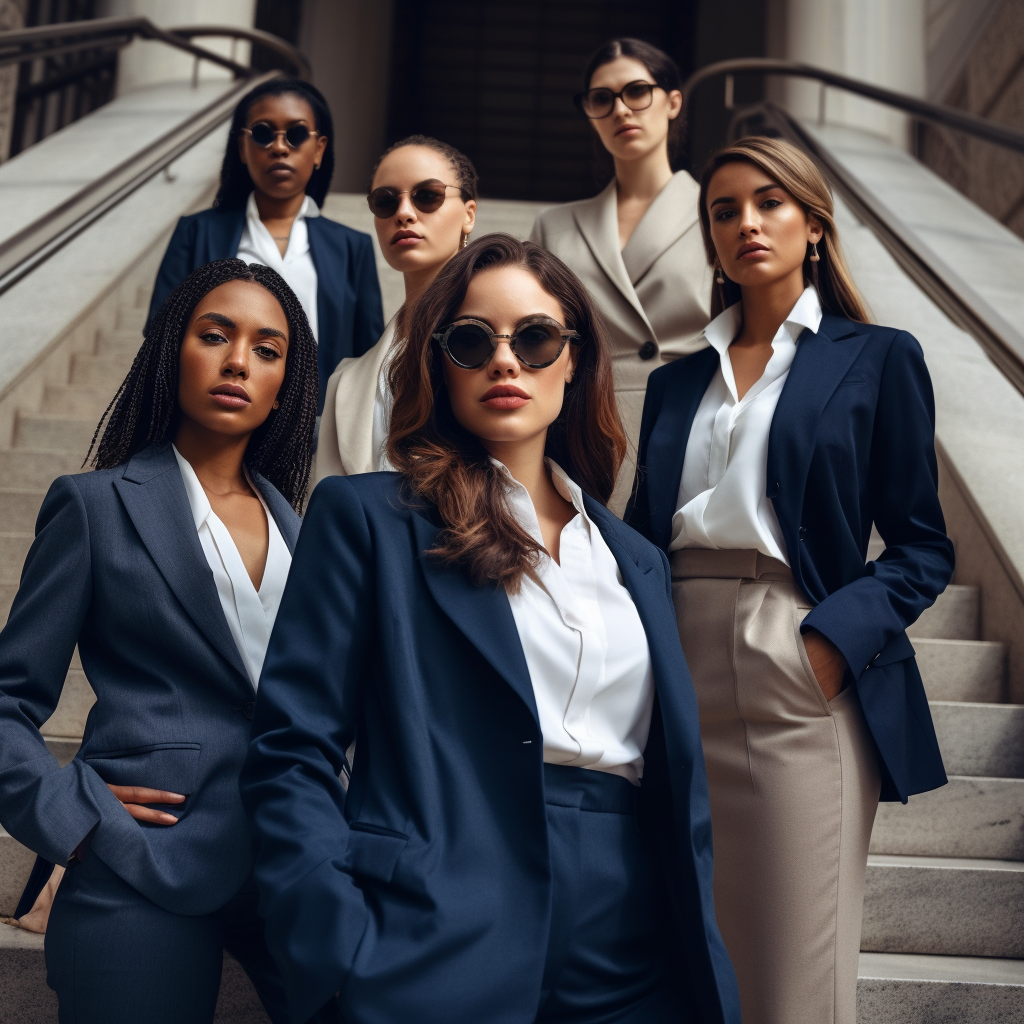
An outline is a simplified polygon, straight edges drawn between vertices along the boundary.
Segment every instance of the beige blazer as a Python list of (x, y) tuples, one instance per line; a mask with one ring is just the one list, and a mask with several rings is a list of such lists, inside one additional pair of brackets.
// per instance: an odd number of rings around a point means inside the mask
[(596, 197), (543, 210), (536, 218), (530, 238), (562, 259), (581, 278), (608, 324), (617, 402), (630, 446), (610, 507), (620, 515), (631, 487), (647, 377), (659, 365), (707, 346), (702, 333), (709, 319), (711, 276), (701, 238), (697, 206), (699, 186), (687, 172), (676, 172), (646, 212), (623, 250), (619, 246), (616, 184), (614, 180)]
[(376, 345), (362, 356), (343, 359), (329, 379), (321, 422), (313, 475), (313, 486), (326, 476), (359, 474), (378, 471), (380, 453), (374, 451), (373, 438), (374, 409), (381, 372), (395, 342), (395, 321), (393, 317)]

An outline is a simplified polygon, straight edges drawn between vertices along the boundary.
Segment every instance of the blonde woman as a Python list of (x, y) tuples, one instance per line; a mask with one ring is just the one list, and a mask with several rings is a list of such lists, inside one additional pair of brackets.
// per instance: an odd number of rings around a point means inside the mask
[[(702, 177), (699, 209), (708, 262), (715, 268), (714, 318), (704, 332), (710, 347), (653, 373), (647, 390), (635, 488), (626, 518), (670, 556), (679, 630), (698, 698), (709, 781), (715, 850), (715, 902), (722, 933), (738, 974), (744, 1024), (854, 1024), (865, 867), (877, 800), (902, 800), (946, 782), (920, 674), (905, 631), (947, 586), (954, 566), (938, 498), (932, 389), (919, 344), (905, 331), (871, 325), (842, 257), (828, 186), (812, 163), (794, 147), (776, 140), (750, 137), (716, 154)], [(888, 546), (877, 560), (864, 562), (873, 522)]]
[(544, 210), (537, 218), (530, 238), (564, 260), (583, 280), (608, 324), (617, 403), (628, 438), (627, 456), (610, 507), (620, 515), (628, 496), (648, 374), (655, 368), (706, 345), (701, 333), (708, 320), (710, 283), (697, 216), (698, 185), (686, 171), (673, 171), (673, 162), (683, 134), (679, 69), (667, 54), (643, 41), (626, 38), (608, 41), (590, 59), (576, 103), (614, 164), (614, 175), (597, 197)]
[(367, 202), (374, 215), (378, 241), (386, 261), (404, 276), (405, 302), (386, 327), (378, 343), (363, 356), (342, 361), (328, 382), (315, 466), (314, 484), (327, 476), (355, 474), (389, 468), (383, 453), (391, 404), (385, 370), (398, 340), (407, 334), (406, 314), (448, 260), (466, 244), (476, 221), (477, 172), (467, 157), (450, 145), (419, 134), (402, 140), (385, 151), (373, 172)]

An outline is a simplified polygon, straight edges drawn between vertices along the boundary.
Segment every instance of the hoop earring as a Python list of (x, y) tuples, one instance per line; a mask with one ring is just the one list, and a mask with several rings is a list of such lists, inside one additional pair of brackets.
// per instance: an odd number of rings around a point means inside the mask
[(718, 285), (725, 285), (725, 280), (724, 273), (719, 263), (716, 260), (715, 269), (715, 283)]
[(809, 257), (809, 262), (816, 263), (820, 261), (820, 256), (818, 252), (817, 245), (816, 243), (811, 243), (812, 251)]

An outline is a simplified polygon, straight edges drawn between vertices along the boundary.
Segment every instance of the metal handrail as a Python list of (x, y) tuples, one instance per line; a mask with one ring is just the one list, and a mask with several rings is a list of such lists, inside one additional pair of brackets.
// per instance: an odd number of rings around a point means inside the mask
[[(686, 80), (682, 88), (689, 123), (690, 107), (695, 88), (711, 78), (741, 74), (773, 75), (806, 78), (818, 81), (824, 86), (833, 86), (909, 113), (920, 119), (958, 130), (1009, 149), (1024, 153), (1024, 133), (989, 120), (945, 105), (936, 104), (867, 83), (814, 66), (790, 61), (768, 58), (742, 58), (713, 63), (697, 71)], [(727, 81), (727, 92), (731, 92)]]
[(101, 217), (231, 117), (237, 102), (252, 88), (281, 74), (275, 70), (265, 74), (188, 41), (193, 36), (210, 35), (242, 38), (265, 46), (289, 60), (292, 69), (304, 77), (309, 73), (309, 62), (295, 47), (265, 32), (224, 26), (161, 30), (144, 18), (109, 18), (0, 32), (0, 66), (80, 51), (119, 48), (137, 38), (158, 41), (230, 70), (237, 80), (235, 84), (183, 124), (169, 131), (0, 243), (0, 296)]
[[(822, 146), (797, 120), (768, 100), (736, 111), (731, 127), (759, 115), (784, 137), (805, 151), (822, 169), (861, 222), (866, 223), (904, 271), (951, 320), (973, 337), (1014, 387), (1024, 395), (1024, 335), (968, 283), (908, 225), (874, 193), (868, 189)], [(705, 67), (690, 77), (682, 88), (688, 105), (697, 86), (712, 78), (727, 75), (727, 107), (733, 108), (731, 75), (742, 73), (789, 75), (814, 79), (904, 111), (921, 119), (960, 131), (1019, 152), (1024, 152), (1024, 133), (942, 105), (934, 104), (803, 64), (771, 59), (744, 59), (719, 62)]]

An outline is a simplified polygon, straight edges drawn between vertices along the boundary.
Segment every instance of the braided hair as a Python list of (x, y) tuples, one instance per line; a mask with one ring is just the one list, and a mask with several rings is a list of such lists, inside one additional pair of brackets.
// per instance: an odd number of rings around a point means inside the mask
[(244, 461), (250, 472), (260, 474), (275, 486), (296, 510), (300, 511), (311, 467), (319, 385), (317, 347), (305, 314), (295, 294), (274, 270), (259, 264), (248, 265), (235, 257), (216, 261), (197, 268), (172, 292), (144, 330), (144, 341), (127, 375), (99, 421), (86, 460), (99, 470), (116, 467), (150, 445), (168, 445), (176, 433), (178, 422), (179, 353), (190, 319), (202, 298), (224, 283), (239, 280), (257, 283), (271, 293), (280, 304), (288, 322), (289, 336), (284, 380), (278, 396), (279, 407), (251, 434)]
[(214, 208), (244, 208), (249, 195), (254, 190), (250, 174), (239, 153), (239, 140), (247, 123), (250, 110), (255, 102), (265, 96), (298, 95), (310, 105), (314, 116), (315, 128), (327, 141), (320, 167), (313, 171), (304, 191), (322, 208), (330, 185), (335, 163), (332, 116), (326, 100), (320, 91), (310, 83), (297, 78), (277, 78), (258, 86), (242, 98), (235, 108), (221, 169), (219, 189), (213, 203)]

